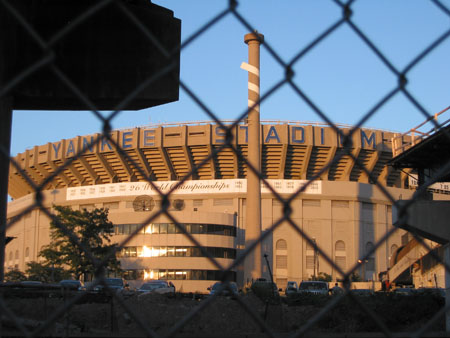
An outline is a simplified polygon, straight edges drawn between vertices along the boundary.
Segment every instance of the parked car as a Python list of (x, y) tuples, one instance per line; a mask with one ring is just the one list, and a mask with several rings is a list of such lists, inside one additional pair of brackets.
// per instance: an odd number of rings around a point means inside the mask
[(153, 280), (155, 281), (149, 281), (142, 284), (141, 287), (136, 291), (141, 294), (152, 293), (164, 294), (173, 293), (175, 292), (174, 287), (169, 285), (167, 281), (157, 280)]
[(328, 295), (329, 293), (329, 287), (327, 282), (321, 281), (302, 281), (300, 284), (298, 291), (300, 293), (306, 294), (323, 295)]
[(59, 283), (60, 286), (64, 289), (72, 290), (76, 290), (81, 291), (85, 289), (84, 286), (84, 284), (79, 280), (61, 280)]
[[(224, 283), (220, 282), (216, 282), (213, 286), (208, 288), (209, 292), (210, 290), (210, 295), (218, 294), (220, 291), (220, 295), (227, 296), (231, 296), (235, 294), (238, 294), (238, 287), (236, 283), (234, 282), (229, 282), (229, 288), (224, 285)], [(231, 293), (230, 291), (231, 288)]]
[[(106, 278), (105, 277), (104, 282), (108, 287), (108, 288), (114, 290), (112, 291), (120, 292), (127, 288), (128, 288), (129, 285), (121, 278)], [(104, 291), (105, 288), (103, 284), (97, 284), (93, 289), (94, 292), (104, 292), (105, 290)]]
[(288, 281), (287, 284), (285, 291), (286, 296), (292, 295), (293, 294), (297, 294), (298, 292), (298, 286), (297, 282), (293, 281)]

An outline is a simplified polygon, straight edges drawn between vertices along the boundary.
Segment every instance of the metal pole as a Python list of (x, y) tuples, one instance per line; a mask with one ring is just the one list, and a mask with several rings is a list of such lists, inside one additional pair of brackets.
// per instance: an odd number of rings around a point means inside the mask
[[(445, 300), (445, 306), (447, 310), (445, 314), (446, 332), (450, 332), (450, 310), (448, 310), (448, 307), (450, 303), (450, 273), (445, 269)], [(443, 263), (447, 265), (450, 264), (450, 244), (445, 244), (444, 249), (444, 261)]]
[[(260, 125), (259, 102), (260, 97), (259, 92), (260, 79), (259, 75), (260, 63), (260, 45), (265, 37), (257, 32), (245, 34), (244, 41), (248, 46), (248, 64), (243, 64), (242, 68), (248, 70), (248, 104), (249, 108), (248, 119), (248, 162), (259, 172), (261, 171), (260, 154)], [(247, 219), (245, 239), (246, 247), (258, 240), (261, 235), (261, 199), (260, 180), (258, 176), (249, 170), (247, 170)], [(245, 262), (245, 274), (252, 279), (256, 279), (261, 277), (262, 269), (261, 245), (257, 245), (253, 251), (247, 255)]]
[(9, 97), (0, 98), (0, 282), (4, 282), (5, 245), (7, 217), (8, 185), (10, 159), (11, 130), (12, 124), (12, 99)]
[(312, 239), (313, 243), (313, 249), (314, 253), (313, 260), (313, 280), (316, 280), (316, 264), (317, 254), (317, 250), (316, 239), (314, 238)]

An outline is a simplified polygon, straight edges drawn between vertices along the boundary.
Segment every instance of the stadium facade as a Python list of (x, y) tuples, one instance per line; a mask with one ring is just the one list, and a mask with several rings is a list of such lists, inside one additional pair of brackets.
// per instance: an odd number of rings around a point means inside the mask
[[(22, 170), (10, 165), (9, 194), (13, 199), (8, 205), (8, 220), (20, 215), (7, 230), (7, 236), (15, 238), (6, 246), (5, 270), (17, 268), (24, 271), (27, 262), (38, 260), (40, 247), (49, 243), (49, 218), (37, 207), (24, 212), (34, 201), (34, 189), (30, 183), (43, 186), (43, 206), (51, 211), (52, 205), (66, 205), (76, 209), (101, 207), (108, 208), (110, 220), (115, 224), (113, 242), (125, 243), (119, 257), (127, 279), (137, 286), (145, 279), (168, 279), (184, 292), (203, 292), (220, 277), (220, 266), (229, 267), (245, 249), (247, 174), (248, 127), (245, 123), (233, 126), (233, 144), (241, 156), (225, 145), (226, 134), (223, 127), (209, 122), (198, 122), (133, 128), (113, 131), (111, 137), (114, 143), (104, 140), (95, 142), (100, 135), (87, 135), (35, 147), (13, 157)], [(278, 222), (283, 216), (283, 205), (265, 184), (261, 184), (262, 234), (275, 226), (261, 243), (262, 253), (266, 254), (276, 283), (283, 288), (288, 280), (301, 281), (323, 272), (337, 280), (342, 276), (325, 260), (325, 254), (345, 271), (355, 265), (392, 227), (392, 202), (371, 180), (376, 179), (390, 195), (397, 199), (410, 199), (413, 194), (406, 171), (398, 171), (386, 164), (392, 157), (391, 139), (394, 133), (372, 129), (357, 129), (352, 136), (352, 155), (370, 174), (360, 168), (350, 156), (344, 154), (342, 140), (333, 128), (318, 124), (267, 121), (261, 124), (261, 161), (262, 175), (279, 196), (286, 199), (306, 184), (306, 188), (291, 201), (291, 220), (318, 245), (312, 245), (288, 221)], [(375, 252), (358, 267), (358, 273), (366, 280), (377, 280), (379, 273), (388, 269), (390, 259), (402, 244), (403, 230), (398, 230), (378, 247)], [(160, 213), (162, 197), (146, 179), (147, 176), (164, 194), (170, 191), (170, 217)], [(250, 280), (243, 263), (233, 269), (233, 277), (241, 286)], [(196, 247), (175, 224), (175, 220), (198, 242)], [(267, 263), (262, 261), (263, 276), (269, 279)], [(181, 186), (178, 182), (199, 166)], [(348, 126), (338, 126), (346, 134), (352, 129)], [(213, 263), (204, 252), (216, 259), (218, 265)], [(55, 173), (55, 177), (47, 182), (46, 178)], [(63, 170), (57, 170), (68, 161)], [(125, 241), (135, 231), (135, 236)], [(331, 161), (329, 168), (322, 170)]]

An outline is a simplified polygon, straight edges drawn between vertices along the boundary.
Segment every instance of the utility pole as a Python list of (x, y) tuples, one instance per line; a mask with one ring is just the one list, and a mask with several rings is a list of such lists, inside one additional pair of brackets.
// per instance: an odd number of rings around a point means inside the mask
[[(248, 64), (244, 63), (240, 67), (248, 71), (248, 105), (249, 109), (247, 122), (248, 126), (248, 162), (258, 173), (261, 172), (260, 147), (260, 114), (259, 110), (260, 88), (260, 44), (263, 43), (264, 36), (255, 31), (244, 36), (244, 41), (248, 46)], [(246, 248), (260, 238), (261, 234), (261, 189), (260, 178), (248, 168), (247, 173), (247, 205), (246, 209), (247, 215), (247, 219), (245, 237), (245, 242)], [(244, 263), (245, 267), (244, 279), (256, 279), (262, 276), (262, 264), (261, 245), (258, 244), (253, 251), (248, 253)]]

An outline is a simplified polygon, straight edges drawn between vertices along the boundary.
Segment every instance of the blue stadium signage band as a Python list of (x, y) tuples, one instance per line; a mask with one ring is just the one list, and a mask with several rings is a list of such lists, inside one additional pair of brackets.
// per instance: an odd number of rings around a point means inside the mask
[[(122, 149), (143, 148), (151, 147), (168, 146), (173, 142), (189, 144), (196, 141), (220, 145), (225, 143), (225, 131), (223, 127), (215, 125), (210, 125), (205, 129), (203, 125), (201, 131), (191, 131), (190, 126), (182, 126), (174, 128), (137, 128), (112, 132), (111, 137)], [(263, 144), (277, 144), (342, 146), (343, 141), (335, 131), (329, 127), (286, 125), (261, 125), (262, 134), (261, 139)], [(80, 150), (89, 153), (114, 151), (114, 146), (109, 140), (103, 139), (94, 146), (95, 140), (100, 134), (77, 137), (73, 139), (59, 141), (51, 144), (51, 155), (55, 158), (74, 157)], [(352, 141), (362, 148), (375, 149), (386, 140), (383, 131), (357, 129), (353, 135)], [(248, 125), (236, 125), (233, 130), (235, 137), (233, 143), (243, 145), (248, 144)], [(349, 129), (341, 129), (344, 133), (348, 133)]]

